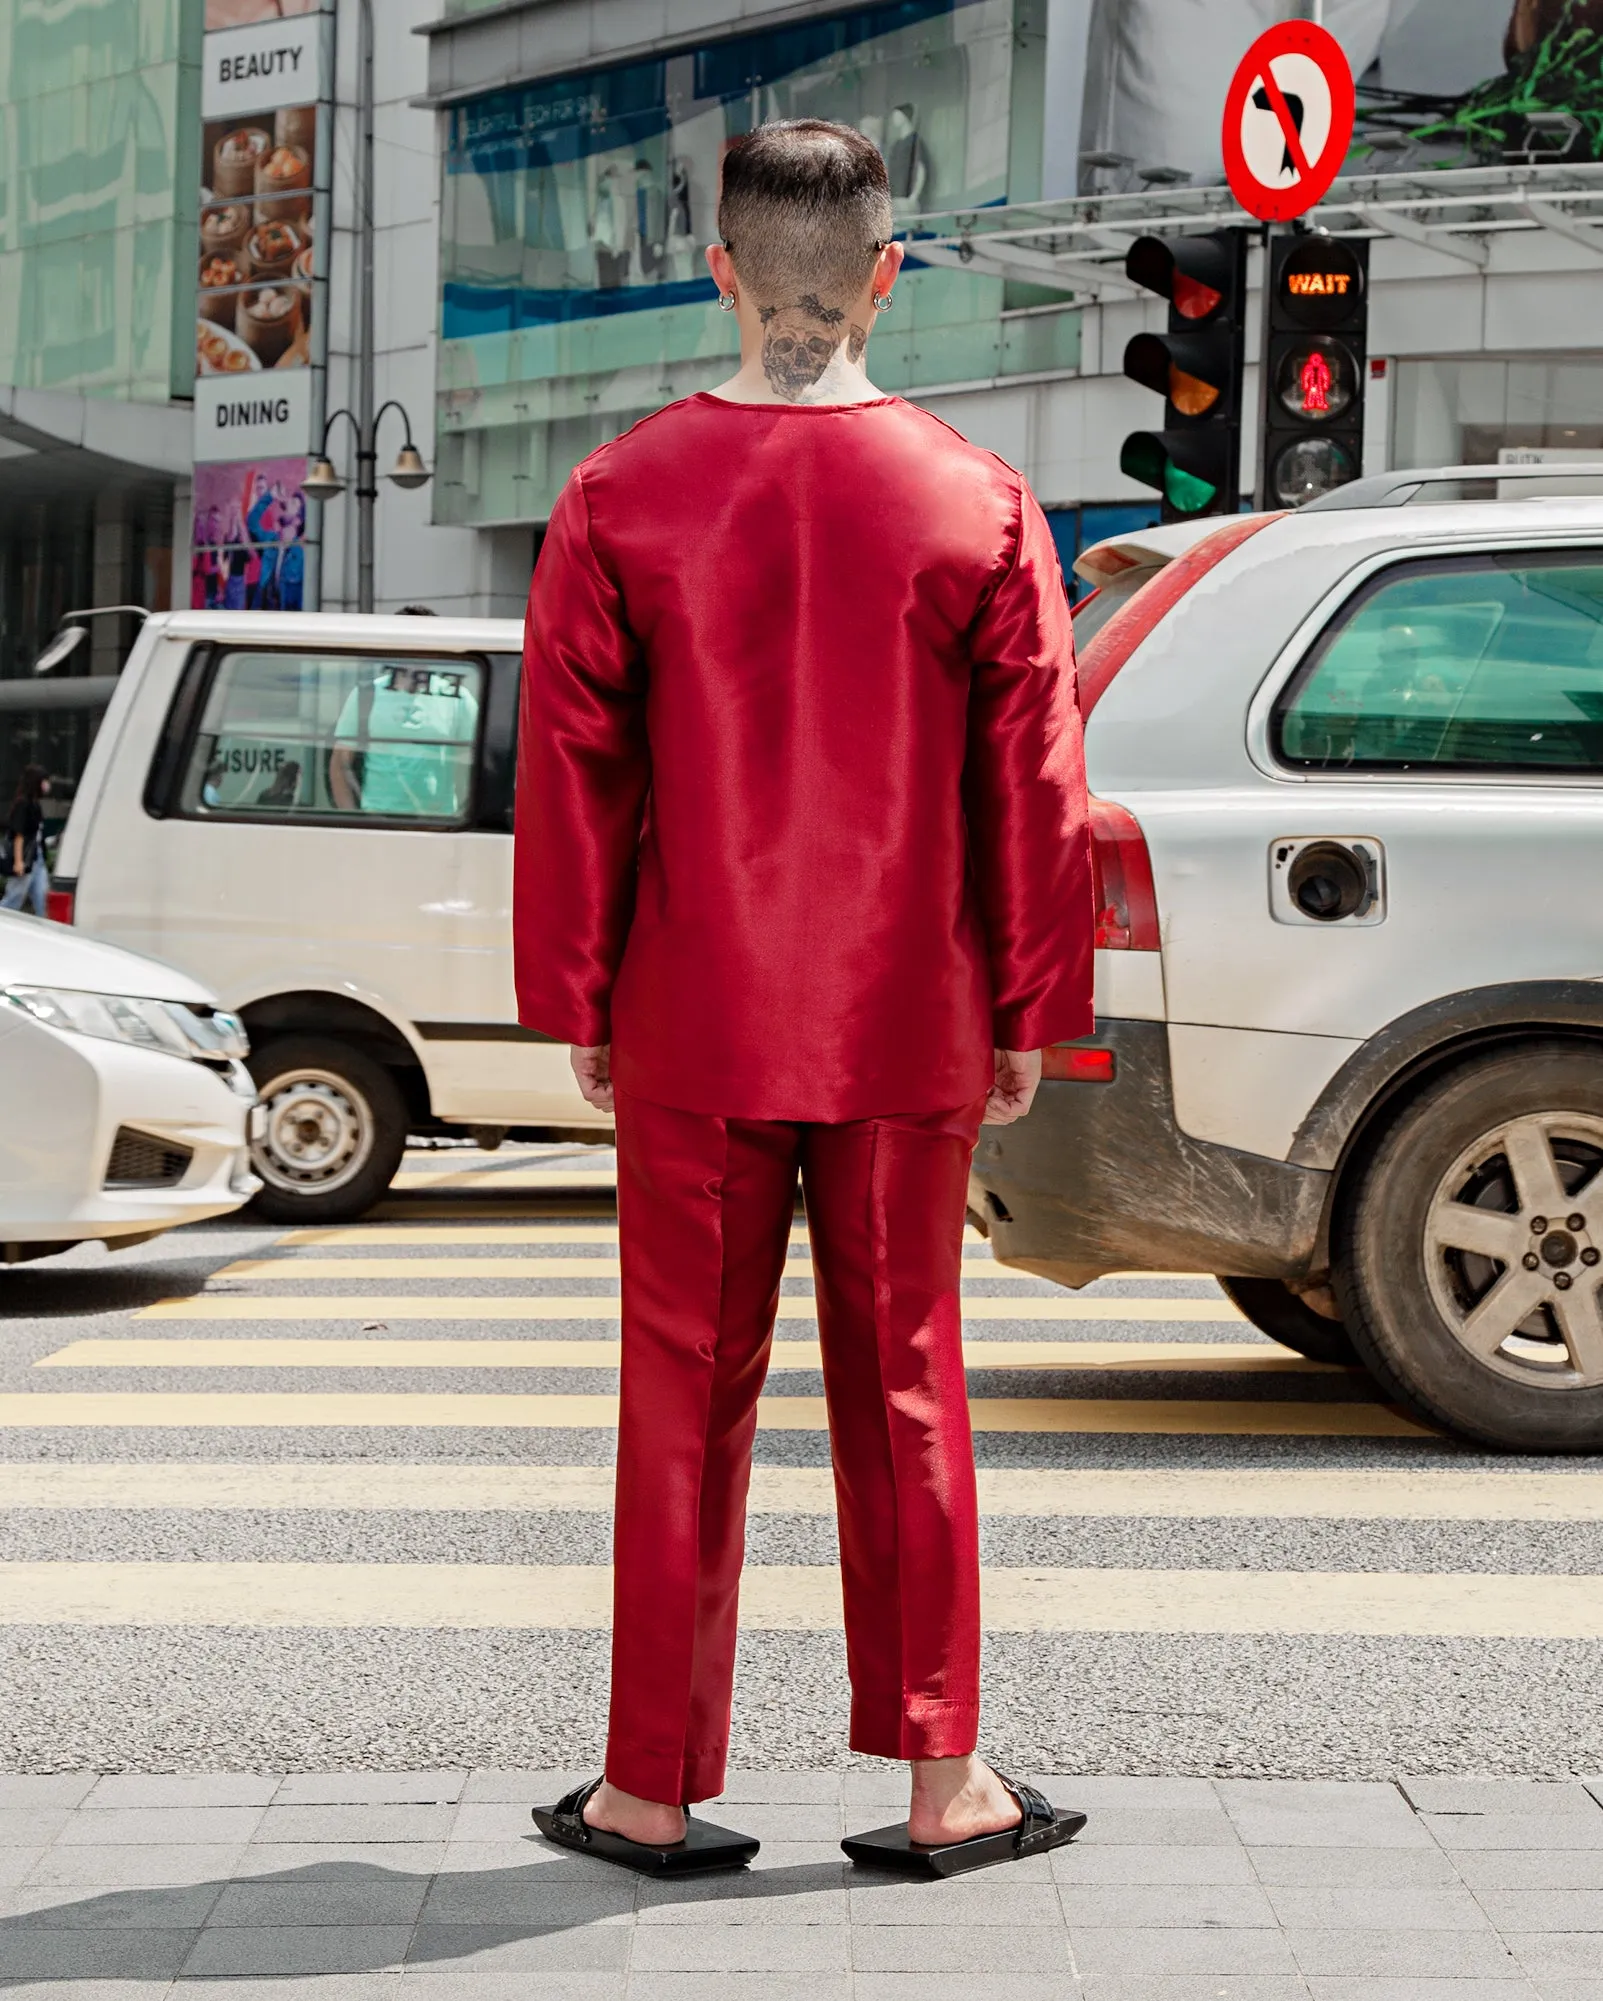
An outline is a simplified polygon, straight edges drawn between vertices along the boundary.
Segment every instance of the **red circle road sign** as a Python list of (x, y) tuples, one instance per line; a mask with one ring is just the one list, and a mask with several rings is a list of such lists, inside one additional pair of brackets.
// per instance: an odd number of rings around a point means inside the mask
[(1222, 133), (1224, 162), (1231, 190), (1249, 214), (1267, 222), (1286, 221), (1303, 214), (1327, 193), (1349, 149), (1355, 119), (1355, 86), (1348, 60), (1333, 34), (1311, 22), (1295, 21), (1274, 26), (1255, 41), (1237, 70), (1227, 96)]

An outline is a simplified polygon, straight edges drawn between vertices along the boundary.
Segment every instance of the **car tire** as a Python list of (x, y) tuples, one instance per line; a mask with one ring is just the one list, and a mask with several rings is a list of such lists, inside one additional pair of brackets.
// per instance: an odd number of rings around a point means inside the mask
[(1516, 1451), (1582, 1452), (1603, 1446), (1603, 1055), (1574, 1043), (1546, 1043), (1468, 1062), (1424, 1090), (1391, 1126), (1369, 1163), (1341, 1227), (1334, 1275), (1336, 1292), (1359, 1354), (1383, 1390), (1428, 1422), (1489, 1446)]
[(1342, 1322), (1318, 1313), (1282, 1281), (1260, 1278), (1219, 1277), (1218, 1284), (1259, 1331), (1314, 1362), (1347, 1367), (1359, 1367), (1359, 1357)]
[(252, 1204), (254, 1212), (274, 1222), (342, 1222), (362, 1216), (388, 1189), (402, 1156), (408, 1129), (407, 1106), (392, 1074), (358, 1049), (330, 1037), (288, 1036), (253, 1051), (248, 1062), (265, 1116), (263, 1135), (251, 1144), (252, 1166), (264, 1184)]

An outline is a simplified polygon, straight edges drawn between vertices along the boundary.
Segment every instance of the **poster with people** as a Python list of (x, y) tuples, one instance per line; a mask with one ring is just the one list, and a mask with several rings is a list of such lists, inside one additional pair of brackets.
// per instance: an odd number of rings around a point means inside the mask
[[(1323, 0), (1322, 21), (1343, 46), (1358, 82), (1358, 118), (1345, 173), (1405, 172), (1492, 164), (1603, 160), (1603, 0)], [(1153, 184), (1154, 170), (1199, 184), (1222, 180), (1219, 110), (1235, 65), (1256, 36), (1286, 15), (1282, 0), (1090, 0), (1079, 145), (1079, 186), (1082, 193), (1120, 192)]]
[(307, 502), (302, 487), (308, 461), (302, 457), (249, 462), (197, 465), (194, 472), (191, 608), (209, 610), (298, 611), (305, 607)]

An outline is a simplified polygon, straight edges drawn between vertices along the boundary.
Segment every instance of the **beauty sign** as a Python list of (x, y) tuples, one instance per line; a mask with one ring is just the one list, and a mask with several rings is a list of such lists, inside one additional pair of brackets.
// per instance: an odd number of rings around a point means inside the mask
[(1351, 68), (1339, 43), (1328, 31), (1308, 21), (1282, 23), (1258, 37), (1237, 69), (1227, 96), (1222, 135), (1225, 172), (1236, 198), (1248, 213), (1265, 222), (1285, 222), (1302, 215), (1325, 196), (1339, 171), (1353, 137), (1356, 96)]

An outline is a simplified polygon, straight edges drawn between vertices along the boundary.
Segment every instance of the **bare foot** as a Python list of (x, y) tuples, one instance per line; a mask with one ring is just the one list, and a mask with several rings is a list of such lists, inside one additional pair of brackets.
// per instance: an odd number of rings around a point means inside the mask
[(978, 1755), (912, 1762), (912, 1794), (908, 1825), (910, 1839), (924, 1845), (951, 1843), (1018, 1826), (1022, 1816), (1018, 1803)]
[(583, 1807), (583, 1820), (589, 1826), (653, 1847), (677, 1844), (685, 1838), (686, 1818), (682, 1807), (646, 1800), (621, 1790), (604, 1781)]

